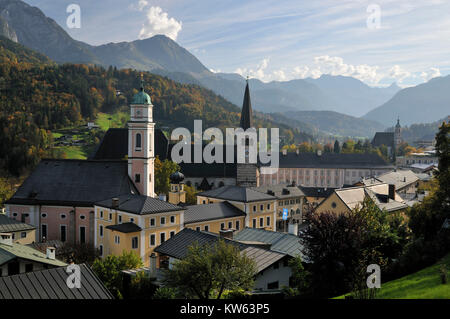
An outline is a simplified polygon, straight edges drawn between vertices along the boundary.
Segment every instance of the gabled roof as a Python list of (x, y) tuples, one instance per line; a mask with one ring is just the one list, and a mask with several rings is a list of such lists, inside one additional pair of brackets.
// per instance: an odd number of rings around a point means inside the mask
[(302, 190), (298, 187), (291, 184), (285, 184), (270, 185), (266, 185), (257, 187), (252, 187), (253, 190), (263, 193), (269, 194), (269, 192), (273, 192), (273, 196), (274, 196), (279, 199), (296, 197), (305, 196), (305, 195)]
[(392, 132), (376, 132), (376, 133), (372, 141), (372, 145), (377, 147), (378, 146), (384, 145), (387, 146), (394, 147), (394, 133)]
[(18, 232), (22, 231), (26, 231), (36, 229), (36, 227), (16, 220), (5, 215), (0, 213), (0, 233)]
[(353, 210), (356, 206), (361, 205), (366, 197), (369, 196), (380, 209), (384, 209), (387, 211), (393, 211), (405, 208), (407, 207), (402, 198), (395, 192), (395, 200), (390, 199), (388, 195), (389, 193), (389, 184), (380, 183), (373, 185), (367, 186), (363, 186), (339, 189), (335, 190), (335, 192), (338, 196), (350, 210)]
[(410, 170), (397, 170), (380, 175), (374, 178), (367, 178), (362, 180), (365, 185), (370, 185), (381, 182), (382, 183), (392, 184), (396, 186), (396, 190), (399, 190), (413, 183), (416, 183), (419, 179), (415, 173)]
[(230, 203), (225, 201), (226, 202), (222, 202), (210, 204), (199, 205), (185, 206), (186, 210), (184, 214), (184, 220), (185, 224), (195, 223), (204, 221), (220, 219), (243, 216), (247, 215), (245, 213)]
[(311, 187), (299, 186), (299, 188), (307, 197), (326, 198), (330, 196), (334, 191), (336, 188)]
[[(128, 154), (128, 128), (109, 128), (98, 147), (93, 153), (90, 159), (101, 160), (123, 160)], [(158, 156), (160, 160), (164, 160), (168, 158), (169, 152), (168, 154), (169, 141), (160, 129), (155, 129), (154, 143), (155, 147), (155, 156)]]
[(105, 228), (109, 229), (123, 233), (130, 233), (139, 232), (143, 229), (137, 225), (136, 224), (131, 222), (126, 222), (128, 223), (123, 223), (115, 225), (110, 225)]
[[(319, 155), (315, 153), (298, 153), (289, 152), (285, 155), (279, 152), (279, 168), (355, 168), (367, 169), (372, 168), (393, 168), (393, 166), (389, 164), (378, 155), (370, 153), (323, 153)], [(270, 164), (260, 164), (263, 166), (271, 165)]]
[(140, 215), (144, 215), (158, 213), (174, 211), (179, 211), (184, 210), (184, 208), (159, 199), (143, 195), (126, 194), (115, 197), (119, 199), (119, 204), (116, 208), (113, 206), (113, 202), (112, 198), (111, 198), (94, 203), (96, 204), (94, 205), (108, 208), (112, 208), (122, 211)]
[(303, 248), (300, 242), (299, 237), (292, 234), (271, 231), (263, 229), (250, 228), (246, 227), (246, 228), (234, 234), (233, 239), (237, 241), (244, 242), (260, 242), (268, 244), (271, 244), (270, 250), (276, 251), (278, 252), (287, 254), (293, 257), (299, 256), (302, 257), (302, 252)]
[(45, 254), (29, 246), (14, 243), (11, 245), (0, 243), (0, 266), (14, 259), (19, 258), (37, 262), (39, 263), (51, 265), (56, 266), (65, 266), (65, 263), (56, 259), (48, 259)]
[(69, 274), (66, 271), (66, 267), (62, 267), (4, 277), (0, 277), (0, 299), (89, 299), (114, 299), (112, 295), (95, 274), (87, 265), (81, 263), (80, 267), (81, 283), (81, 288), (70, 289), (67, 285), (67, 279)]
[(19, 188), (12, 198), (5, 203), (10, 204), (17, 204), (34, 205), (38, 204), (70, 206), (79, 206), (90, 207), (97, 201), (123, 194), (139, 193), (128, 176), (128, 165), (127, 161), (109, 161), (75, 160), (43, 159), (35, 169)]
[[(186, 257), (189, 245), (190, 247), (195, 241), (200, 245), (212, 245), (218, 241), (221, 237), (217, 234), (196, 231), (186, 228), (184, 229), (168, 240), (159, 246), (155, 248), (155, 252), (178, 259), (182, 259)], [(228, 239), (224, 239), (227, 244), (236, 245), (242, 253), (244, 253), (256, 263), (257, 271), (260, 272), (286, 256), (286, 254), (265, 249), (241, 243)]]
[(274, 196), (260, 192), (248, 187), (232, 186), (224, 186), (222, 187), (199, 193), (198, 196), (203, 196), (213, 198), (242, 202), (250, 202), (266, 200), (273, 200), (277, 198)]

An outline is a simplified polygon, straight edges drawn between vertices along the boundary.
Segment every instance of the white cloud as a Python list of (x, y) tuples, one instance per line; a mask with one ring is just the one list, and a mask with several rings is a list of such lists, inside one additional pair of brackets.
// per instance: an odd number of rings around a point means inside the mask
[(413, 75), (409, 72), (403, 69), (398, 65), (394, 65), (389, 71), (388, 76), (395, 79), (396, 80), (400, 83), (403, 82), (404, 79), (412, 76)]
[[(161, 7), (157, 7), (151, 6), (147, 11), (146, 16), (146, 20), (141, 29), (139, 35), (140, 39), (148, 38), (157, 34), (161, 34), (165, 35), (173, 40), (176, 40), (178, 34), (182, 28), (182, 22), (177, 21), (173, 17), (169, 18), (167, 13), (162, 11)], [(147, 1), (141, 0), (139, 3), (139, 10), (143, 11), (148, 5)]]
[(432, 66), (428, 72), (425, 72), (425, 71), (421, 73), (421, 77), (425, 80), (423, 81), (426, 82), (433, 78), (442, 76), (441, 75), (440, 69), (433, 67)]
[(244, 77), (248, 76), (252, 78), (256, 78), (262, 80), (267, 80), (266, 78), (265, 69), (268, 67), (269, 59), (265, 57), (255, 69), (241, 68), (235, 69), (235, 73), (239, 74)]

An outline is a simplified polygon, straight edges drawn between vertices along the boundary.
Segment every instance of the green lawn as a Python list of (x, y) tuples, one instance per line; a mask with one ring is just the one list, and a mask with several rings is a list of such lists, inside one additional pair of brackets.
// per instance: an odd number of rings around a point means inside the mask
[(126, 123), (129, 119), (129, 114), (125, 112), (118, 111), (113, 114), (102, 113), (98, 113), (97, 116), (97, 120), (94, 122), (104, 131), (109, 130), (107, 129), (111, 127), (114, 128), (121, 127), (125, 127), (124, 123)]
[[(417, 272), (395, 280), (382, 284), (377, 293), (377, 299), (450, 299), (450, 254), (434, 265), (421, 270)], [(448, 277), (449, 280), (446, 285), (441, 283), (439, 268), (442, 263), (446, 263), (447, 267)], [(335, 299), (343, 299), (345, 296), (341, 296)]]

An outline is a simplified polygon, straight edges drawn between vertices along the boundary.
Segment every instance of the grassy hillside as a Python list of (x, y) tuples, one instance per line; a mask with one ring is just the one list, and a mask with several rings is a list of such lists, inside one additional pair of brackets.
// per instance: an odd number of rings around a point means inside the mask
[[(450, 299), (450, 253), (439, 262), (431, 266), (417, 272), (395, 280), (382, 284), (380, 289), (378, 290), (376, 298), (379, 299)], [(448, 280), (447, 284), (442, 284), (441, 282), (439, 269), (443, 263), (447, 265)], [(336, 298), (337, 299), (344, 299), (344, 295)]]

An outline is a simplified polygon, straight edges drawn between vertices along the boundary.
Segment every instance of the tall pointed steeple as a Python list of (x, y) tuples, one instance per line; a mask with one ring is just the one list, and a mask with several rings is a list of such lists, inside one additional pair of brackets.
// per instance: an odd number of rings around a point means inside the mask
[(246, 130), (251, 127), (253, 127), (253, 120), (251, 102), (249, 88), (248, 78), (247, 76), (247, 81), (245, 91), (242, 110), (241, 115), (240, 123), (240, 127), (245, 130)]

